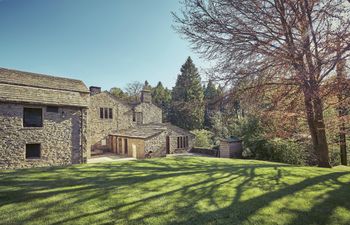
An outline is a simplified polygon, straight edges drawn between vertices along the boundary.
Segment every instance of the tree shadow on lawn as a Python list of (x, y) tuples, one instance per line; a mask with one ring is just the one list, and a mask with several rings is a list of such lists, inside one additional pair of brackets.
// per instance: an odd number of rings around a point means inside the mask
[[(0, 213), (7, 213), (2, 210), (14, 204), (33, 201), (40, 202), (38, 210), (21, 219), (18, 223), (24, 223), (40, 220), (51, 221), (47, 224), (76, 223), (82, 223), (87, 220), (91, 223), (102, 223), (101, 217), (105, 218), (105, 223), (136, 224), (226, 224), (250, 222), (250, 217), (269, 204), (286, 196), (294, 194), (309, 187), (331, 181), (335, 181), (340, 177), (348, 173), (344, 172), (320, 173), (316, 176), (291, 185), (283, 181), (284, 176), (298, 178), (289, 165), (272, 163), (233, 163), (217, 160), (209, 161), (198, 159), (175, 158), (170, 160), (149, 160), (118, 163), (77, 166), (65, 168), (57, 168), (22, 170), (7, 173), (0, 178), (0, 187), (11, 187), (4, 190), (0, 189)], [(339, 188), (328, 193), (329, 197), (310, 210), (311, 214), (317, 214), (319, 208), (323, 213), (319, 224), (325, 224), (335, 206), (339, 205), (349, 209), (349, 204), (343, 199), (338, 204), (333, 201), (348, 195), (345, 191), (349, 184), (338, 182)], [(91, 202), (96, 202), (102, 206), (92, 209), (86, 208), (85, 212), (78, 211), (72, 216), (68, 216), (64, 213), (81, 205), (81, 209)], [(298, 221), (310, 222), (306, 213), (302, 211), (289, 211), (299, 218), (290, 222), (292, 224), (302, 224)], [(253, 188), (257, 188), (263, 191), (261, 195), (248, 199), (242, 199), (243, 194)], [(198, 202), (204, 202), (212, 209), (209, 210), (199, 210)], [(136, 191), (140, 195), (136, 197), (121, 199), (129, 192)], [(47, 210), (51, 209), (58, 215), (48, 220)], [(64, 196), (50, 202), (44, 200), (60, 195)], [(65, 202), (64, 207), (57, 207), (57, 202)], [(20, 213), (27, 207), (15, 209)], [(121, 201), (110, 201), (115, 198)], [(157, 218), (164, 218), (160, 222)]]

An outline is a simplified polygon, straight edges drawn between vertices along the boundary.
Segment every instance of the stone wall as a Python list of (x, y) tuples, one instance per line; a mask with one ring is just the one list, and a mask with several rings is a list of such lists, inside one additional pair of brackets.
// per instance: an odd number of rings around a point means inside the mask
[[(168, 129), (160, 134), (145, 140), (145, 153), (149, 153), (151, 150), (152, 154), (152, 157), (161, 157), (166, 155), (166, 137), (169, 136), (169, 142), (170, 149), (169, 153), (171, 154), (178, 153), (184, 153), (188, 152), (193, 148), (194, 140), (193, 136), (188, 133), (189, 132), (182, 131), (179, 129), (172, 129), (172, 127), (168, 127)], [(180, 137), (185, 137), (183, 136), (188, 136), (188, 147), (184, 148), (177, 148), (177, 138)]]
[(219, 155), (219, 151), (218, 149), (214, 149), (198, 148), (192, 148), (190, 152), (193, 153), (201, 154), (210, 156), (214, 157), (218, 157)]
[[(85, 162), (84, 158), (86, 150), (84, 144), (86, 141), (86, 137), (84, 137), (84, 110), (72, 107), (59, 107), (58, 113), (45, 112), (47, 107), (43, 106), (0, 103), (0, 168), (21, 168), (36, 167), (58, 165), (66, 165)], [(23, 127), (23, 108), (26, 107), (37, 107), (43, 109), (43, 127), (35, 128), (31, 128)], [(41, 144), (41, 155), (40, 159), (25, 159), (25, 148), (26, 144)]]
[(153, 104), (149, 103), (141, 103), (134, 107), (135, 112), (142, 112), (143, 116), (143, 124), (156, 123), (162, 123), (162, 110), (158, 107)]
[[(119, 101), (110, 95), (109, 93), (103, 92), (104, 93), (97, 94), (90, 97), (90, 103), (88, 113), (88, 159), (91, 154), (90, 150), (100, 149), (99, 150), (111, 151), (111, 145), (109, 141), (108, 135), (112, 132), (123, 129), (129, 128), (133, 126), (132, 117), (132, 111), (131, 107)], [(100, 108), (112, 108), (113, 112), (113, 119), (100, 119)]]
[[(173, 129), (169, 128), (167, 134), (170, 138), (170, 152), (171, 154), (178, 153), (185, 153), (190, 151), (193, 147), (194, 142), (194, 138), (190, 133), (186, 131), (182, 131), (179, 129)], [(188, 136), (188, 147), (186, 148), (177, 148), (177, 137), (181, 137), (182, 136)]]
[(167, 132), (162, 132), (162, 133), (156, 136), (149, 139), (145, 140), (145, 153), (153, 152), (151, 153), (152, 157), (159, 157), (166, 156), (166, 142)]

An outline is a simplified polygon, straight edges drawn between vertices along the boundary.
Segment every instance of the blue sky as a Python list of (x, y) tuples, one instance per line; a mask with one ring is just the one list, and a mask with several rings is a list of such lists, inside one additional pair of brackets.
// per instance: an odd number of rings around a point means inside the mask
[(184, 40), (171, 28), (173, 21), (170, 11), (178, 11), (181, 7), (178, 0), (0, 0), (0, 67), (15, 69), (74, 78), (83, 80), (88, 86), (95, 85), (107, 90), (114, 86), (122, 87), (131, 82), (148, 80), (150, 84), (155, 85), (159, 80), (168, 87), (174, 86), (179, 69), (189, 55), (200, 69), (204, 67), (205, 62), (190, 50), (188, 41)]

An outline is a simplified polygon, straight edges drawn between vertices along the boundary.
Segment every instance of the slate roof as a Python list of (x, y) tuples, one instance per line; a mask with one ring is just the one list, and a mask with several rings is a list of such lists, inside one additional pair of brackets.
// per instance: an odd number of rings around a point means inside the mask
[(120, 132), (115, 132), (110, 135), (113, 135), (123, 137), (137, 138), (144, 139), (150, 138), (156, 136), (160, 134), (166, 130), (166, 128), (162, 127), (157, 127), (150, 125), (139, 125), (141, 126), (137, 126), (137, 127), (119, 131)]
[(153, 123), (149, 124), (139, 125), (137, 127), (119, 131), (120, 132), (114, 132), (110, 134), (113, 135), (123, 137), (146, 139), (156, 136), (167, 130), (174, 130), (180, 133), (184, 133), (190, 136), (194, 136), (194, 135), (186, 130), (183, 129), (173, 125), (169, 123)]
[(27, 103), (34, 104), (56, 105), (63, 106), (69, 106), (88, 107), (88, 95), (89, 91), (83, 82), (79, 80), (57, 77), (14, 70), (0, 68), (0, 101), (5, 102)]
[(33, 73), (14, 70), (10, 69), (0, 68), (0, 83), (17, 85), (35, 87), (48, 89), (61, 90), (79, 92), (85, 93), (89, 93), (88, 89), (82, 81), (73, 79), (58, 77), (40, 74)]

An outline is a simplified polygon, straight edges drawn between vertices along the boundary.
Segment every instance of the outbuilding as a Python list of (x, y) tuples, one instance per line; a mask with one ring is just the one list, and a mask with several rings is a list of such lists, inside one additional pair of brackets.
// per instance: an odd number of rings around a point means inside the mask
[(243, 148), (242, 144), (242, 140), (240, 138), (233, 136), (230, 137), (225, 139), (221, 139), (220, 142), (220, 157), (223, 158), (242, 158)]

